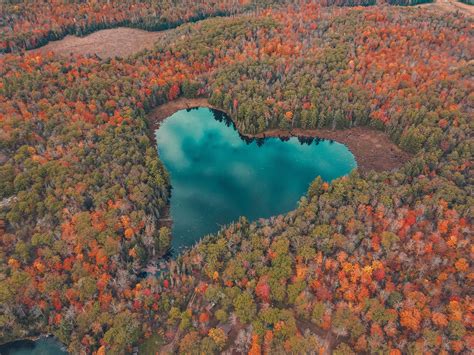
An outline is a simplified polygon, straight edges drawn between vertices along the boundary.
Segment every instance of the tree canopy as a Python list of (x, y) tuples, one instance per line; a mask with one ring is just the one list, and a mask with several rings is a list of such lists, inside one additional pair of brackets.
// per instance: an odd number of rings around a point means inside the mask
[[(156, 47), (131, 57), (102, 60), (94, 56), (61, 57), (50, 54), (13, 53), (0, 56), (0, 342), (52, 332), (74, 353), (127, 353), (136, 345), (161, 346), (184, 353), (217, 353), (225, 349), (255, 354), (280, 352), (299, 353), (328, 349), (338, 353), (461, 353), (473, 348), (472, 319), (472, 172), (472, 95), (473, 55), (472, 21), (458, 13), (437, 15), (425, 10), (387, 7), (326, 8), (312, 1), (268, 7), (263, 3), (251, 13), (187, 24), (165, 34)], [(169, 200), (169, 179), (151, 138), (146, 114), (151, 108), (182, 96), (208, 98), (210, 103), (230, 114), (240, 132), (254, 134), (272, 129), (373, 127), (385, 131), (395, 143), (415, 156), (396, 172), (356, 172), (327, 184), (316, 178), (293, 212), (249, 223), (244, 217), (205, 239), (176, 260), (166, 261), (166, 270), (157, 276), (137, 277), (150, 262), (159, 262), (170, 246), (170, 231), (160, 222)], [(77, 17), (76, 26), (92, 29), (131, 23), (152, 29), (221, 12), (239, 13), (253, 2), (184, 2), (180, 8), (166, 7), (171, 15), (152, 16), (156, 2), (121, 2), (112, 12), (105, 2), (51, 2), (35, 4), (28, 13), (25, 6), (7, 3), (4, 24), (24, 30), (2, 31), (8, 42), (3, 48), (30, 47), (48, 39), (50, 27), (60, 35), (71, 32), (68, 22)]]

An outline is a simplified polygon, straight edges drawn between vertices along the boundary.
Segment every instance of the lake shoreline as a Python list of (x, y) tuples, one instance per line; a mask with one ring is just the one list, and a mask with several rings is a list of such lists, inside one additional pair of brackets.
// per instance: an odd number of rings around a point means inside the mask
[(43, 338), (47, 338), (52, 337), (54, 336), (51, 334), (41, 334), (39, 335), (33, 336), (29, 336), (12, 340), (2, 343), (0, 343), (0, 349), (9, 345), (16, 342), (26, 342), (28, 341), (35, 342)]
[[(290, 130), (273, 129), (255, 135), (238, 132), (243, 136), (250, 138), (259, 138), (276, 137), (280, 138), (297, 137), (316, 137), (324, 139), (336, 141), (347, 146), (356, 159), (358, 171), (367, 172), (373, 170), (378, 172), (385, 171), (391, 171), (399, 168), (407, 162), (412, 156), (394, 144), (384, 132), (366, 127), (354, 127), (347, 129), (340, 130), (318, 129), (306, 129), (297, 128)], [(197, 98), (193, 99), (182, 98), (161, 105), (152, 110), (147, 116), (150, 132), (150, 137), (156, 146), (155, 133), (156, 129), (158, 129), (161, 122), (179, 110), (201, 107), (205, 107), (217, 110), (226, 113), (227, 116), (232, 119), (231, 115), (221, 109), (210, 104), (207, 98)]]
[[(46, 334), (41, 334), (32, 336), (28, 336), (13, 340), (8, 341), (4, 343), (0, 344), (0, 350), (14, 346), (15, 343), (26, 343), (28, 342), (33, 343), (37, 343), (37, 342), (42, 340), (43, 339), (51, 339), (59, 344), (60, 344), (63, 349), (67, 349), (66, 345), (59, 341), (59, 339), (52, 334), (50, 333), (44, 333)], [(0, 353), (1, 355), (1, 350)]]

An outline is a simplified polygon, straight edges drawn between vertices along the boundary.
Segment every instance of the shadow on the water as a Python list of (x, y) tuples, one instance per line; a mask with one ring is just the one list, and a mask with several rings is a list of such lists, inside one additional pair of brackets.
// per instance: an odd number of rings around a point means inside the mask
[[(293, 136), (266, 137), (258, 137), (251, 137), (241, 134), (235, 125), (235, 124), (226, 113), (215, 109), (208, 109), (212, 112), (213, 116), (217, 121), (222, 122), (228, 127), (232, 127), (238, 133), (240, 138), (248, 145), (255, 141), (258, 147), (262, 146), (268, 138), (278, 138), (280, 141), (285, 142), (289, 141)], [(307, 136), (296, 136), (300, 144), (312, 145), (313, 144), (317, 145), (321, 142), (327, 140), (322, 138)], [(199, 109), (199, 107), (187, 109), (187, 113), (195, 109)], [(334, 143), (335, 141), (329, 140), (330, 143)]]
[(325, 140), (317, 137), (313, 137), (307, 136), (308, 137), (301, 136), (300, 136), (299, 135), (298, 140), (301, 145), (309, 145), (313, 144), (317, 145), (321, 144), (319, 143)]

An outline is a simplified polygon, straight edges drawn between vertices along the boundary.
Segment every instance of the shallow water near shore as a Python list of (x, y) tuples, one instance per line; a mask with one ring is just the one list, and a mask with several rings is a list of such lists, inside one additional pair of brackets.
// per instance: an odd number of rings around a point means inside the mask
[(206, 108), (178, 111), (162, 122), (156, 132), (156, 139), (160, 158), (171, 175), (172, 192), (171, 199), (171, 216), (173, 220), (173, 233), (172, 246), (175, 254), (192, 245), (205, 235), (217, 232), (221, 227), (235, 220), (240, 216), (246, 216), (250, 221), (288, 212), (295, 208), (300, 197), (304, 195), (313, 179), (320, 175), (327, 182), (347, 174), (356, 167), (355, 158), (345, 145), (336, 142), (314, 138), (276, 138), (248, 139), (240, 135), (226, 115), (218, 111)]

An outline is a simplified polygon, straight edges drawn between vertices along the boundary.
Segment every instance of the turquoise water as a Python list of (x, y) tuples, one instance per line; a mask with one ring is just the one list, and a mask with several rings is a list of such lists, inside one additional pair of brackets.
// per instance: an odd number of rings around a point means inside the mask
[(64, 355), (68, 353), (62, 349), (64, 348), (62, 346), (55, 338), (50, 337), (40, 339), (36, 341), (24, 340), (13, 342), (0, 347), (0, 354), (5, 355)]
[(241, 216), (254, 220), (284, 213), (294, 209), (300, 197), (305, 194), (312, 180), (320, 175), (326, 182), (347, 174), (357, 166), (354, 157), (345, 145), (326, 140), (293, 137), (284, 141), (279, 138), (270, 138), (251, 140), (242, 137), (226, 116), (217, 111), (204, 108), (178, 111), (163, 122), (156, 133), (159, 154), (171, 176), (172, 193), (171, 198), (171, 215), (173, 219), (173, 235), (172, 244), (174, 252), (193, 245), (198, 240), (207, 234), (217, 232), (221, 226), (229, 223)]

